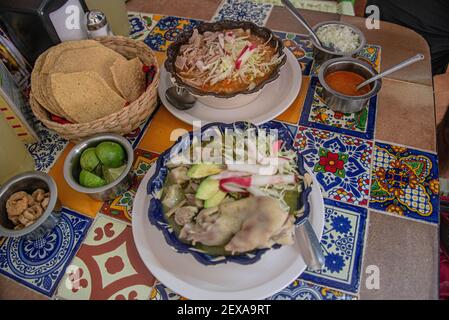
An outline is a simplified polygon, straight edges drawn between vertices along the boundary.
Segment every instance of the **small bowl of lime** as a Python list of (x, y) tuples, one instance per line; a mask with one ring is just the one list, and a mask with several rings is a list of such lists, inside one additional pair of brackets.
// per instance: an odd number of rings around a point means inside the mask
[(93, 199), (103, 201), (108, 201), (114, 199), (130, 189), (133, 179), (131, 170), (134, 158), (134, 152), (132, 146), (126, 138), (116, 134), (99, 134), (82, 141), (73, 147), (65, 160), (63, 173), (65, 179), (71, 188), (79, 192), (87, 194)]

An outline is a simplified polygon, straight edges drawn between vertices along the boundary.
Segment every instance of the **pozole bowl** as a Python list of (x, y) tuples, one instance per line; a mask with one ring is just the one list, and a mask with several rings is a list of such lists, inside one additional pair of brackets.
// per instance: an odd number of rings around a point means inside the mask
[(360, 60), (353, 58), (342, 58), (330, 59), (321, 66), (318, 77), (319, 81), (323, 88), (322, 97), (325, 102), (332, 110), (344, 113), (353, 113), (358, 112), (364, 108), (372, 97), (376, 95), (381, 88), (382, 82), (380, 78), (373, 83), (372, 82), (370, 91), (365, 94), (357, 96), (351, 96), (345, 95), (331, 88), (326, 81), (326, 76), (332, 72), (341, 71), (346, 71), (353, 72), (361, 76), (365, 79), (368, 79), (378, 74), (376, 70), (368, 64)]
[(358, 35), (359, 43), (358, 47), (354, 50), (346, 52), (337, 52), (321, 46), (315, 41), (313, 37), (309, 37), (313, 45), (313, 53), (314, 59), (317, 64), (321, 64), (326, 61), (334, 58), (345, 57), (349, 57), (353, 56), (359, 52), (363, 49), (366, 43), (366, 39), (362, 31), (354, 26), (350, 24), (338, 21), (325, 21), (327, 22), (322, 22), (314, 26), (313, 29), (315, 33), (322, 27), (335, 25), (338, 26), (344, 26), (350, 28), (354, 34)]
[[(64, 167), (63, 171), (65, 180), (71, 188), (77, 191), (88, 195), (95, 200), (102, 201), (107, 201), (112, 200), (121, 195), (125, 192), (130, 189), (132, 182), (132, 171), (131, 171), (134, 158), (134, 154), (132, 146), (126, 138), (116, 134), (99, 134), (87, 139), (86, 139), (75, 145), (69, 153), (64, 163)], [(121, 145), (125, 151), (126, 155), (126, 168), (116, 180), (104, 186), (95, 188), (88, 188), (81, 185), (78, 180), (81, 171), (80, 160), (81, 154), (88, 148), (95, 147), (103, 141), (110, 141), (115, 142)]]
[[(62, 207), (58, 199), (57, 187), (52, 177), (42, 172), (36, 172), (23, 173), (12, 178), (3, 184), (0, 190), (0, 236), (11, 237), (19, 237), (23, 236), (30, 240), (34, 240), (39, 238), (50, 232), (56, 225), (60, 219)], [(6, 203), (9, 197), (13, 194), (20, 191), (24, 191), (31, 194), (38, 188), (50, 193), (49, 203), (43, 213), (33, 224), (18, 230), (14, 230), (14, 224), (8, 219), (8, 215), (6, 209)]]
[[(165, 181), (169, 171), (168, 166), (172, 156), (190, 148), (193, 137), (199, 137), (210, 139), (211, 132), (218, 129), (221, 133), (226, 135), (226, 130), (245, 130), (258, 127), (246, 122), (237, 122), (232, 124), (214, 123), (203, 126), (199, 132), (191, 132), (179, 138), (177, 142), (169, 149), (160, 155), (156, 163), (155, 173), (148, 182), (147, 187), (147, 193), (150, 197), (150, 202), (148, 210), (148, 216), (150, 223), (157, 227), (163, 234), (166, 241), (176, 252), (184, 254), (190, 254), (200, 263), (204, 265), (213, 265), (231, 262), (245, 265), (252, 264), (260, 260), (263, 254), (269, 250), (281, 248), (281, 246), (277, 244), (268, 249), (256, 249), (252, 251), (233, 255), (212, 255), (201, 249), (195, 247), (188, 243), (181, 241), (167, 220), (164, 213), (161, 198)], [(273, 130), (277, 130), (278, 135), (278, 139), (284, 142), (284, 146), (288, 149), (293, 149), (294, 138), (287, 126), (278, 122), (271, 121), (260, 126), (258, 128), (267, 132)], [(310, 214), (309, 195), (312, 189), (311, 185), (307, 185), (302, 180), (302, 194), (298, 197), (297, 208), (304, 208), (303, 214), (296, 217), (296, 223), (301, 223), (302, 219), (306, 219)], [(302, 155), (298, 154), (296, 164), (299, 175), (304, 176), (308, 175), (304, 167)]]
[(287, 59), (283, 51), (284, 47), (282, 40), (275, 36), (272, 31), (266, 28), (258, 26), (252, 22), (223, 20), (218, 22), (210, 23), (202, 23), (197, 28), (200, 35), (208, 31), (213, 32), (235, 29), (251, 30), (251, 33), (261, 38), (270, 46), (274, 48), (279, 57), (283, 56), (282, 60), (275, 66), (268, 77), (253, 88), (226, 94), (204, 91), (194, 86), (188, 84), (178, 75), (175, 64), (182, 46), (188, 44), (190, 39), (193, 34), (193, 29), (187, 30), (180, 34), (175, 42), (171, 44), (167, 51), (167, 58), (164, 65), (171, 78), (173, 85), (186, 89), (201, 102), (214, 108), (221, 109), (233, 109), (247, 104), (255, 100), (261, 92), (265, 85), (277, 80), (280, 74), (281, 67), (285, 64)]

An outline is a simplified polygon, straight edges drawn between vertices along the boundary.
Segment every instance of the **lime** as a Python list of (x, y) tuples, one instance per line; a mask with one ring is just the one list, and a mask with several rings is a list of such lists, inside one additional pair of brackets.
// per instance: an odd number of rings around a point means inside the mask
[(125, 152), (122, 146), (115, 142), (109, 141), (105, 141), (100, 143), (100, 144), (96, 146), (96, 154), (99, 159), (102, 163), (104, 165), (111, 168), (115, 168), (120, 167), (123, 163), (125, 159)]
[(80, 174), (79, 177), (79, 181), (82, 186), (90, 188), (95, 188), (100, 187), (106, 185), (106, 181), (100, 177), (88, 171), (83, 169)]
[(123, 172), (126, 168), (127, 166), (128, 165), (124, 164), (123, 165), (117, 168), (110, 168), (103, 166), (102, 170), (103, 176), (107, 183), (110, 183), (116, 180)]
[(96, 148), (86, 148), (88, 149), (84, 150), (80, 158), (80, 162), (81, 168), (86, 170), (89, 171), (93, 171), (97, 166), (100, 162), (95, 152)]
[(99, 163), (93, 172), (96, 175), (100, 177), (103, 177), (103, 168), (104, 166), (100, 163)]

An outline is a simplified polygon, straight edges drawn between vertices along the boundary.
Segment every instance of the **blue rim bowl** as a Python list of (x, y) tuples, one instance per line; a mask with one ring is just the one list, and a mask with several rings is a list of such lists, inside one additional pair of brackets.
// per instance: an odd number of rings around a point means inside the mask
[[(282, 245), (275, 245), (271, 248), (258, 249), (248, 252), (236, 255), (211, 255), (188, 244), (181, 241), (176, 234), (165, 218), (161, 201), (159, 197), (165, 181), (168, 171), (166, 164), (169, 161), (172, 150), (178, 150), (189, 146), (195, 132), (190, 132), (177, 139), (175, 144), (160, 155), (156, 163), (155, 173), (148, 182), (147, 187), (147, 195), (151, 195), (148, 211), (148, 216), (150, 223), (157, 227), (162, 232), (167, 243), (179, 253), (190, 254), (199, 262), (204, 265), (214, 265), (223, 263), (232, 262), (244, 265), (252, 264), (258, 261), (264, 253), (271, 249), (278, 249)], [(278, 130), (278, 137), (284, 142), (284, 146), (288, 149), (295, 149), (294, 144), (294, 139), (290, 131), (286, 125), (275, 121), (270, 121), (257, 127), (260, 129), (268, 130), (273, 129)], [(231, 124), (217, 123), (211, 123), (200, 128), (202, 136), (208, 129), (216, 127), (223, 133), (227, 129), (246, 129), (251, 127), (257, 128), (256, 126), (247, 122), (236, 122)], [(295, 223), (298, 224), (309, 216), (310, 212), (310, 206), (308, 201), (308, 197), (312, 188), (303, 186), (303, 191), (298, 200), (298, 208), (304, 206), (304, 214), (297, 218)], [(304, 175), (307, 173), (304, 167), (302, 154), (298, 153), (297, 162), (297, 169), (300, 175)]]

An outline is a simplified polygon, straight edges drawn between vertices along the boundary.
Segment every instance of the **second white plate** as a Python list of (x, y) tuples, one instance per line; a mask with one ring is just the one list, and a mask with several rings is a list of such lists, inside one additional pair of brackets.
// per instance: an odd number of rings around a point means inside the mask
[[(148, 181), (155, 171), (154, 165), (147, 173), (141, 183), (135, 197), (132, 214), (132, 229), (136, 247), (144, 263), (156, 278), (173, 291), (189, 299), (218, 299), (229, 300), (264, 299), (280, 291), (296, 279), (307, 268), (297, 246), (283, 246), (279, 249), (267, 251), (258, 262), (248, 265), (243, 265), (231, 263), (209, 266), (202, 265), (189, 254), (182, 254), (177, 252), (167, 244), (161, 231), (150, 223), (148, 217), (148, 209), (150, 198), (146, 193)], [(309, 218), (318, 238), (321, 239), (324, 225), (324, 204), (318, 181), (314, 180), (309, 200), (311, 207)]]
[(302, 79), (302, 74), (300, 65), (291, 51), (287, 49), (284, 50), (287, 56), (286, 64), (281, 68), (279, 78), (273, 82), (266, 85), (257, 99), (250, 103), (240, 107), (227, 110), (213, 108), (197, 101), (192, 109), (184, 111), (179, 110), (169, 103), (165, 96), (165, 92), (169, 87), (173, 86), (168, 73), (164, 67), (161, 68), (161, 80), (158, 89), (159, 97), (168, 110), (177, 118), (189, 124), (199, 120), (204, 124), (214, 122), (219, 122), (230, 123), (238, 121), (248, 121), (256, 125), (262, 124), (275, 118), (287, 109), (294, 101), (297, 97), (301, 87)]

